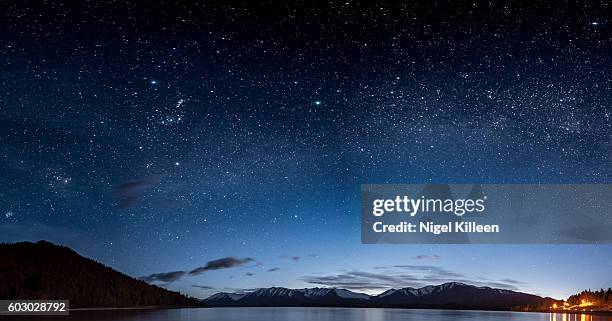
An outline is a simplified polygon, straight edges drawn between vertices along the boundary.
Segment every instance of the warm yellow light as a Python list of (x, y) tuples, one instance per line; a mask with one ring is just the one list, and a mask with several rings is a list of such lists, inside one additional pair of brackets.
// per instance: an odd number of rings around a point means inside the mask
[(555, 304), (557, 303), (553, 304), (552, 308), (555, 309), (557, 308), (557, 304)]

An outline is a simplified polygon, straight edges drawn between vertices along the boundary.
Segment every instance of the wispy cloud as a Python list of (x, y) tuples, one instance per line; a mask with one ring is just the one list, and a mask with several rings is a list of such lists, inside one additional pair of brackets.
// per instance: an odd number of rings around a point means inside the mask
[(465, 278), (466, 276), (460, 273), (455, 272), (444, 268), (439, 266), (427, 265), (396, 265), (388, 267), (382, 267), (378, 269), (398, 270), (396, 269), (408, 271), (412, 273), (419, 273), (422, 275), (427, 275), (442, 279)]
[(119, 203), (117, 206), (118, 208), (123, 209), (129, 208), (134, 206), (141, 200), (140, 192), (150, 187), (156, 183), (156, 180), (152, 178), (146, 178), (124, 182), (115, 188), (115, 192), (119, 199)]
[(499, 280), (504, 283), (514, 284), (518, 285), (521, 284), (525, 284), (524, 282), (513, 279), (508, 278), (504, 278), (504, 279)]
[(281, 256), (281, 258), (285, 259), (289, 259), (297, 262), (297, 261), (301, 260), (301, 257), (299, 256)]
[(274, 267), (267, 270), (269, 272), (274, 272), (280, 270), (280, 268), (276, 267)]
[(251, 262), (257, 262), (251, 258), (244, 258), (226, 257), (216, 260), (210, 261), (204, 266), (196, 268), (189, 272), (185, 271), (179, 271), (156, 273), (141, 277), (140, 280), (151, 283), (163, 283), (168, 284), (177, 281), (186, 275), (193, 276), (199, 275), (207, 271), (224, 269), (242, 266)]
[(437, 255), (433, 254), (435, 255), (419, 255), (415, 256), (415, 259), (420, 260), (440, 260), (441, 258), (441, 256)]
[(518, 290), (518, 286), (524, 283), (512, 279), (490, 280), (484, 279), (477, 277), (473, 277), (438, 266), (428, 265), (395, 265), (393, 266), (382, 266), (376, 267), (371, 271), (361, 271), (357, 270), (349, 271), (328, 275), (315, 275), (305, 276), (301, 279), (307, 283), (319, 286), (336, 287), (365, 292), (374, 293), (393, 288), (403, 288), (408, 287), (417, 288), (429, 285), (435, 285), (453, 281), (460, 282), (477, 286), (485, 286), (513, 290)]
[(139, 279), (146, 282), (153, 283), (171, 283), (176, 281), (186, 274), (186, 272), (184, 271), (175, 271), (173, 272), (157, 273), (142, 277)]
[(199, 267), (189, 272), (189, 275), (193, 276), (202, 274), (202, 273), (213, 270), (225, 269), (230, 268), (237, 267), (256, 261), (251, 258), (244, 258), (226, 257), (216, 260), (207, 262), (206, 266)]

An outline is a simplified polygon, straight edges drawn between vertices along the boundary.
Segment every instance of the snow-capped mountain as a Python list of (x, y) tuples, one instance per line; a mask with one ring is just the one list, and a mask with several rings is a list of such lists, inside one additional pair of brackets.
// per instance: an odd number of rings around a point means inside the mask
[(510, 309), (517, 306), (521, 306), (539, 303), (546, 299), (538, 296), (509, 290), (486, 287), (479, 287), (459, 282), (451, 282), (435, 286), (428, 286), (420, 288), (410, 288), (394, 289), (386, 291), (378, 296), (372, 297), (371, 301), (376, 305), (391, 307), (414, 307), (431, 308), (486, 309), (503, 310)]
[(508, 290), (474, 286), (458, 282), (451, 282), (435, 286), (431, 285), (419, 288), (411, 288), (391, 289), (376, 296), (372, 296), (343, 289), (327, 288), (291, 289), (277, 287), (260, 289), (246, 294), (217, 293), (204, 301), (210, 306), (326, 306), (349, 307), (391, 307), (414, 308), (445, 308), (468, 309), (508, 310), (514, 307), (540, 304), (545, 301), (555, 301), (552, 299)]
[(220, 301), (218, 302), (225, 301), (236, 301), (243, 297), (244, 295), (245, 294), (231, 293), (221, 292), (213, 295), (207, 298), (207, 300), (216, 301)]
[[(411, 297), (418, 298), (423, 297), (451, 289), (455, 287), (460, 287), (465, 286), (469, 287), (478, 288), (477, 287), (469, 285), (459, 282), (449, 282), (437, 286), (431, 285), (419, 288), (412, 288), (390, 289), (375, 297), (379, 299), (387, 298), (387, 300), (392, 297)], [(505, 290), (499, 290), (502, 291), (507, 291)]]
[(218, 293), (206, 299), (205, 302), (210, 306), (364, 306), (364, 303), (369, 302), (370, 296), (366, 294), (358, 293), (343, 289), (327, 288), (290, 289), (278, 287), (267, 288), (259, 289), (250, 293), (242, 294)]

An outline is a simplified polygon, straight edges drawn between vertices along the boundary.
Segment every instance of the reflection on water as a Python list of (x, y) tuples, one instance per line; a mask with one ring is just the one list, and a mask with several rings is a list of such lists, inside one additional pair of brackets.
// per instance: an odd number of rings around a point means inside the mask
[[(594, 319), (592, 315), (584, 314), (577, 314), (557, 313), (551, 313), (550, 316), (550, 321), (593, 321)], [(595, 320), (599, 319), (596, 315)], [(607, 319), (602, 319), (605, 320)]]
[(398, 309), (326, 308), (194, 308), (189, 309), (132, 310), (96, 311), (73, 311), (70, 316), (38, 317), (27, 316), (22, 318), (5, 319), (0, 316), (0, 321), (7, 320), (48, 321), (173, 321), (406, 321), (410, 320), (419, 321), (502, 321), (508, 320), (515, 321), (612, 321), (612, 316), (573, 314), (484, 311), (434, 310)]

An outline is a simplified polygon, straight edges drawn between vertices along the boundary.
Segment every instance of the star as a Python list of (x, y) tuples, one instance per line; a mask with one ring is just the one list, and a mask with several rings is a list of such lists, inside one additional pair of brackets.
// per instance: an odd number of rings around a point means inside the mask
[[(561, 2), (532, 6), (460, 4), (433, 8), (425, 1), (405, 6), (372, 5), (366, 12), (345, 1), (330, 8), (283, 6), (283, 15), (276, 15), (272, 4), (255, 4), (239, 10), (221, 3), (214, 8), (167, 1), (156, 10), (142, 10), (135, 1), (132, 10), (109, 15), (101, 11), (64, 8), (46, 18), (45, 2), (25, 10), (26, 3), (4, 13), (8, 32), (0, 50), (7, 72), (3, 76), (2, 143), (1, 161), (0, 220), (15, 224), (15, 234), (0, 233), (0, 242), (34, 232), (25, 222), (66, 228), (58, 232), (92, 233), (87, 239), (53, 234), (56, 228), (40, 232), (77, 248), (90, 248), (92, 255), (125, 271), (141, 271), (141, 265), (156, 273), (173, 264), (154, 255), (160, 240), (177, 242), (179, 260), (191, 257), (203, 262), (230, 255), (244, 241), (231, 238), (238, 233), (252, 248), (246, 253), (264, 260), (282, 245), (297, 252), (328, 242), (334, 246), (323, 249), (332, 258), (348, 253), (367, 256), (355, 237), (337, 231), (354, 228), (355, 201), (361, 182), (418, 183), (460, 181), (488, 182), (597, 183), (610, 181), (612, 118), (608, 96), (610, 85), (604, 48), (610, 43), (603, 3), (574, 7)], [(606, 281), (601, 266), (610, 268), (598, 249), (580, 248), (581, 256), (594, 269), (584, 280)], [(514, 252), (519, 273), (528, 271), (531, 263), (546, 263), (523, 248)], [(111, 247), (109, 236), (117, 237), (117, 245), (129, 255), (114, 263), (98, 244)], [(458, 247), (476, 261), (485, 260), (493, 250)], [(94, 38), (81, 25), (98, 20), (109, 26)], [(571, 259), (572, 248), (545, 249), (553, 259)], [(298, 282), (308, 271), (306, 266), (278, 284)], [(571, 267), (552, 265), (545, 273), (574, 274)], [(542, 281), (532, 287), (545, 294), (562, 287), (541, 288)], [(210, 279), (217, 288), (241, 285)], [(503, 15), (489, 31), (491, 12)], [(195, 264), (177, 261), (176, 269), (195, 268)], [(380, 258), (393, 258), (393, 250), (381, 249)], [(566, 286), (574, 288), (599, 284), (575, 282)], [(187, 226), (202, 232), (183, 235)], [(66, 37), (74, 37), (75, 47), (65, 44)], [(352, 269), (329, 260), (330, 267)], [(167, 19), (166, 12), (177, 13), (176, 19)], [(155, 21), (155, 28), (142, 28)], [(53, 66), (52, 61), (70, 61)], [(215, 233), (227, 228), (230, 234)], [(118, 233), (106, 233), (120, 226)]]

